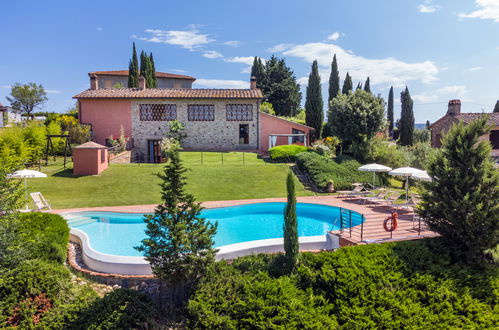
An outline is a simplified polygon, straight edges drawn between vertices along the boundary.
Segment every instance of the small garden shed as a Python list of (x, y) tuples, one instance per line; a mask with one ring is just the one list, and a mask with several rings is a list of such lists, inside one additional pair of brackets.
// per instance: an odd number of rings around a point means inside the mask
[(88, 142), (73, 148), (73, 175), (95, 175), (99, 174), (108, 168), (108, 156), (107, 147), (101, 145), (94, 142)]

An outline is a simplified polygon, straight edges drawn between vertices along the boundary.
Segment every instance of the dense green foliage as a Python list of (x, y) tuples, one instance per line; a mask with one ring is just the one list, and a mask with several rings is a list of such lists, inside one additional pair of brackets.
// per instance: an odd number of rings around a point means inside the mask
[(391, 86), (388, 97), (387, 110), (387, 116), (389, 135), (393, 137), (394, 121), (394, 105), (393, 90), (393, 86)]
[(315, 184), (321, 188), (326, 188), (328, 181), (333, 180), (335, 188), (338, 190), (346, 190), (352, 188), (352, 183), (359, 182), (372, 182), (372, 173), (358, 171), (358, 167), (362, 165), (357, 161), (345, 156), (341, 157), (337, 156), (334, 160), (330, 160), (316, 153), (311, 153), (302, 153), (296, 156), (296, 163), (300, 168), (302, 170), (308, 172)]
[(137, 248), (151, 265), (153, 272), (159, 279), (168, 281), (175, 284), (184, 283), (194, 283), (200, 276), (204, 274), (208, 266), (214, 262), (215, 252), (213, 238), (217, 229), (217, 224), (213, 225), (200, 216), (202, 208), (200, 204), (196, 202), (194, 196), (186, 191), (186, 179), (185, 174), (186, 170), (179, 156), (178, 146), (173, 144), (167, 154), (169, 160), (165, 166), (164, 173), (159, 175), (162, 180), (161, 186), (162, 190), (161, 196), (163, 203), (159, 204), (152, 215), (145, 215), (144, 220), (147, 226), (145, 231), (147, 236)]
[(386, 139), (380, 136), (375, 136), (369, 143), (365, 156), (363, 160), (367, 163), (371, 163), (373, 162), (387, 166), (388, 166), (394, 169), (400, 167), (410, 166), (413, 159), (412, 154), (405, 149), (405, 148), (398, 145), (394, 142)]
[(265, 67), (262, 62), (261, 58), (255, 56), (253, 64), (251, 70), (251, 77), (255, 77), (256, 79), (256, 87), (260, 89), (263, 89), (266, 83), (266, 76)]
[(142, 51), (141, 50), (140, 59), (140, 75), (144, 77), (145, 79), (146, 84), (146, 88), (156, 88), (157, 86), (155, 71), (155, 66), (153, 56), (151, 52), (149, 56), (148, 56), (146, 52)]
[(316, 60), (313, 61), (311, 72), (309, 76), (308, 83), (306, 91), (306, 101), (305, 105), (306, 115), (306, 124), (311, 127), (315, 129), (314, 135), (316, 140), (322, 138), (322, 130), (324, 119), (323, 102), (322, 97), (321, 84), (321, 80), (318, 69), (318, 65)]
[(360, 155), (364, 152), (355, 152), (355, 150), (362, 150), (374, 135), (385, 127), (384, 108), (383, 100), (371, 94), (361, 90), (357, 90), (353, 93), (343, 94), (335, 98), (331, 103), (329, 109), (329, 114), (332, 134), (340, 138), (343, 144), (343, 149), (347, 150), (351, 149), (351, 152), (356, 155)]
[(334, 54), (333, 60), (331, 66), (331, 71), (329, 80), (328, 97), (328, 105), (340, 92), (340, 80), (337, 62), (336, 58), (336, 54)]
[(235, 259), (231, 265), (224, 262), (218, 263), (212, 274), (203, 281), (189, 304), (189, 322), (193, 328), (223, 328), (227, 329), (246, 328), (338, 328), (370, 329), (375, 328), (393, 329), (414, 328), (493, 328), (499, 321), (499, 315), (493, 310), (499, 299), (499, 276), (497, 268), (484, 265), (476, 268), (455, 262), (443, 251), (438, 239), (347, 247), (334, 252), (304, 253), (294, 274), (283, 277), (275, 262), (280, 256), (259, 255)]
[(128, 83), (128, 88), (138, 88), (139, 76), (139, 64), (136, 49), (134, 41), (133, 44), (132, 57), (129, 62)]
[(399, 124), (400, 140), (400, 144), (404, 146), (409, 146), (413, 144), (414, 138), (414, 120), (413, 105), (413, 101), (410, 95), (408, 88), (406, 87), (405, 91), (401, 92), (401, 115)]
[(452, 126), (442, 140), (442, 148), (430, 161), (428, 167), (428, 173), (434, 180), (426, 185), (427, 189), (422, 195), (421, 214), (428, 217), (426, 221), (431, 229), (441, 235), (453, 253), (470, 261), (477, 257), (481, 257), (485, 250), (496, 247), (499, 243), (499, 172), (494, 167), (490, 157), (491, 147), (489, 141), (479, 141), (480, 137), (489, 131), (487, 124), (487, 116), (482, 117), (468, 124), (460, 123)]
[(308, 150), (308, 148), (304, 146), (291, 144), (293, 145), (287, 145), (277, 146), (272, 148), (268, 150), (270, 158), (275, 161), (286, 162), (291, 162), (295, 160), (296, 155), (297, 155)]
[(284, 226), (283, 230), (284, 234), (285, 268), (288, 271), (292, 271), (296, 266), (299, 251), (298, 230), (298, 226), (296, 210), (296, 196), (294, 176), (291, 170), (288, 174), (286, 182), (288, 195), (287, 196), (287, 203), (284, 212)]
[(15, 83), (11, 88), (11, 95), (5, 98), (11, 103), (11, 107), (27, 117), (33, 117), (33, 112), (37, 107), (41, 107), (48, 99), (46, 96), (46, 92), (42, 85), (31, 82), (26, 84)]
[(342, 94), (347, 94), (353, 91), (353, 83), (351, 78), (348, 72), (346, 74), (342, 89)]

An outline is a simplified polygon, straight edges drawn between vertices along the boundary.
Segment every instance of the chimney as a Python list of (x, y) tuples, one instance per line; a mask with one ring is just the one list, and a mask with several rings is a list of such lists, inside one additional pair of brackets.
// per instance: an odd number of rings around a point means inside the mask
[(138, 86), (140, 90), (145, 90), (146, 88), (146, 81), (144, 77), (144, 76), (141, 75), (139, 78), (139, 82)]
[(99, 89), (98, 83), (98, 79), (97, 75), (93, 74), (94, 73), (89, 73), (90, 81), (90, 88), (91, 90), (95, 90)]
[(450, 100), (448, 104), (448, 109), (447, 114), (452, 115), (456, 115), (461, 113), (461, 103), (459, 99), (454, 99), (456, 100)]
[(250, 80), (250, 89), (254, 90), (254, 89), (258, 88), (256, 86), (256, 77), (254, 76), (252, 76)]

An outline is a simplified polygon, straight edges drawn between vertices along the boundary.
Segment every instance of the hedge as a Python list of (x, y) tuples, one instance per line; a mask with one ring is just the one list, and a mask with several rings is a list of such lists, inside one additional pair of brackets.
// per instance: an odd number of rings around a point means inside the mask
[(301, 255), (299, 266), (294, 274), (282, 276), (272, 275), (273, 264), (279, 256), (257, 255), (237, 259), (231, 264), (220, 262), (211, 275), (203, 281), (188, 305), (188, 324), (194, 328), (273, 328), (342, 328), (368, 329), (375, 328), (392, 329), (415, 328), (421, 329), (446, 328), (493, 328), (499, 323), (499, 315), (493, 311), (499, 300), (499, 269), (487, 264), (471, 266), (452, 260), (437, 239), (345, 247), (335, 252), (305, 253)]
[(295, 160), (295, 156), (299, 154), (307, 151), (308, 149), (307, 147), (299, 145), (296, 145), (292, 144), (294, 145), (289, 145), (277, 146), (272, 148), (268, 150), (270, 158), (273, 160), (278, 161), (293, 161)]
[(326, 188), (329, 180), (334, 180), (334, 185), (336, 190), (344, 190), (351, 189), (352, 183), (359, 182), (363, 183), (372, 182), (372, 173), (359, 171), (358, 169), (362, 164), (352, 158), (345, 156), (339, 156), (332, 160), (327, 159), (316, 153), (301, 153), (296, 156), (296, 163), (301, 170), (309, 173), (310, 177), (317, 186), (321, 188)]

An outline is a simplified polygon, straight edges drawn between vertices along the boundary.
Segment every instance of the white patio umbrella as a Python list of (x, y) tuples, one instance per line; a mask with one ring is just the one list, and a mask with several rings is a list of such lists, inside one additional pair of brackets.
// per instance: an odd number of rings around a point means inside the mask
[(388, 173), (391, 175), (398, 176), (402, 176), (406, 178), (405, 186), (406, 190), (406, 201), (408, 198), (408, 179), (415, 174), (420, 173), (418, 172), (423, 172), (422, 170), (410, 167), (402, 167), (393, 170)]
[(373, 172), (373, 187), (375, 187), (375, 176), (376, 172), (388, 172), (392, 170), (392, 168), (382, 165), (374, 163), (365, 165), (359, 167), (358, 170), (362, 171)]
[(26, 195), (26, 209), (28, 209), (28, 195), (27, 182), (27, 178), (38, 178), (47, 177), (47, 175), (41, 172), (36, 171), (32, 170), (24, 169), (25, 170), (14, 171), (16, 172), (7, 175), (8, 178), (24, 178), (24, 183)]
[(430, 182), (432, 181), (432, 179), (428, 174), (426, 171), (421, 171), (412, 175), (411, 178), (412, 178), (423, 181)]

